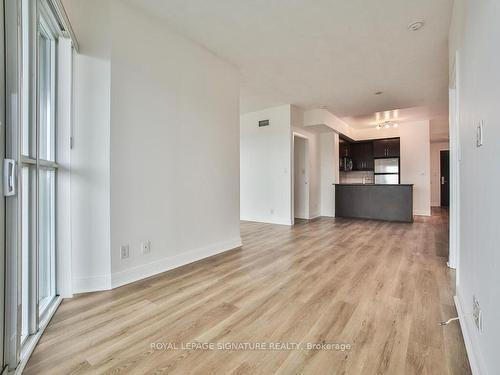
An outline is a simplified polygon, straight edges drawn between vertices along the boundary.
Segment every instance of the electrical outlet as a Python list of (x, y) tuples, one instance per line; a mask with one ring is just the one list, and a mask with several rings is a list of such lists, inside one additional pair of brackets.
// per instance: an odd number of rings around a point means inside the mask
[(150, 241), (146, 241), (141, 243), (141, 248), (142, 254), (149, 254), (151, 251), (151, 243)]
[(476, 297), (477, 296), (473, 296), (473, 319), (478, 332), (482, 333), (482, 312), (478, 301)]
[(120, 248), (120, 258), (123, 259), (129, 258), (130, 254), (129, 253), (129, 246), (128, 244), (126, 245), (122, 245)]
[(272, 207), (270, 210), (270, 214), (273, 215), (274, 215), (274, 210)]

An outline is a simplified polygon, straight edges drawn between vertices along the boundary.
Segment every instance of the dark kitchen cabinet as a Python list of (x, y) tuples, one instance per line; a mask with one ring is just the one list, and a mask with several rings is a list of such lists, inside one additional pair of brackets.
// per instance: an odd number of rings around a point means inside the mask
[(363, 142), (355, 143), (351, 144), (351, 155), (353, 162), (353, 170), (358, 171), (370, 171), (374, 169), (373, 143), (371, 142)]
[(398, 138), (394, 139), (390, 139), (388, 143), (388, 157), (400, 157), (400, 139)]
[(375, 158), (392, 158), (400, 156), (400, 138), (394, 138), (390, 139), (373, 140), (373, 154)]
[(340, 159), (343, 159), (345, 157), (351, 157), (351, 147), (350, 143), (346, 141), (341, 139), (339, 142), (339, 155)]

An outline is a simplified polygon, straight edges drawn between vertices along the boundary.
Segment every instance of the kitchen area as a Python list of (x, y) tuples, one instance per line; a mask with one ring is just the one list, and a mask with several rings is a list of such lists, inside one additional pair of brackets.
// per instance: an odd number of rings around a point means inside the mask
[(413, 222), (413, 184), (401, 184), (400, 138), (391, 138), (356, 141), (341, 135), (339, 141), (339, 182), (335, 187), (335, 195), (336, 217), (342, 217), (370, 219), (403, 222)]

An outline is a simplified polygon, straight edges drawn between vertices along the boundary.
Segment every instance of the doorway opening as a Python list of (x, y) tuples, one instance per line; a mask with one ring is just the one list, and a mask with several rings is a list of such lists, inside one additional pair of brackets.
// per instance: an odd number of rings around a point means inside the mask
[(309, 143), (307, 138), (294, 134), (293, 151), (294, 156), (293, 161), (293, 210), (292, 210), (294, 222), (295, 224), (295, 219), (309, 219)]
[(449, 207), (450, 194), (449, 173), (449, 163), (450, 159), (449, 150), (441, 150), (440, 153), (440, 197), (441, 207)]

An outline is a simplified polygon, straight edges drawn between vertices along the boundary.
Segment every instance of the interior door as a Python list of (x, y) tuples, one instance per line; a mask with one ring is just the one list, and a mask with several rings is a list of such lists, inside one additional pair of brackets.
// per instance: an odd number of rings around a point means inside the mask
[(441, 193), (441, 207), (449, 207), (450, 190), (449, 177), (449, 150), (440, 151), (440, 173), (441, 181), (440, 179)]

